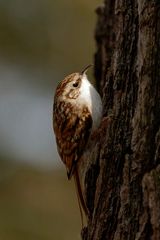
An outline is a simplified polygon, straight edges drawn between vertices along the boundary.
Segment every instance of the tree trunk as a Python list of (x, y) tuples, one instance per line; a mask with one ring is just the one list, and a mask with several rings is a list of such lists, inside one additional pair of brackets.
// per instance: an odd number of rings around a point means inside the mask
[(85, 189), (87, 205), (91, 213), (87, 228), (83, 228), (82, 235), (83, 240), (123, 240), (127, 239), (146, 240), (160, 240), (160, 0), (129, 0), (125, 1), (117, 0), (106, 0), (104, 6), (97, 8), (98, 20), (95, 37), (97, 44), (97, 51), (95, 57), (95, 73), (98, 85), (103, 97), (104, 116), (97, 140), (94, 147), (90, 153), (91, 159), (85, 174)]

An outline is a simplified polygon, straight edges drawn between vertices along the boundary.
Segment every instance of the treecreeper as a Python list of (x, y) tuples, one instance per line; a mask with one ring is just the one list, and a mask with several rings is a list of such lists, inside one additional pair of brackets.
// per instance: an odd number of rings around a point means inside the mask
[[(79, 165), (84, 154), (87, 149), (87, 145), (91, 136), (96, 130), (100, 125), (102, 117), (102, 102), (101, 98), (99, 94), (94, 87), (89, 81), (86, 74), (88, 68), (92, 65), (88, 65), (82, 72), (73, 73), (64, 78), (58, 85), (55, 94), (54, 98), (53, 113), (53, 127), (56, 139), (57, 147), (59, 154), (61, 159), (65, 165), (67, 172), (68, 179), (74, 176), (79, 206), (81, 215), (82, 225), (83, 227), (83, 216), (82, 209), (84, 212), (87, 219), (89, 215), (89, 211), (87, 207), (81, 182), (79, 171)], [(82, 164), (85, 165), (85, 162)]]

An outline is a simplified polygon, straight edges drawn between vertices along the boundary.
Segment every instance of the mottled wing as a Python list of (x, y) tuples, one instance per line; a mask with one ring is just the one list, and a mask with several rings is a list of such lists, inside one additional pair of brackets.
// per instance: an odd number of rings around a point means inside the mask
[(90, 113), (87, 107), (82, 107), (84, 108), (79, 111), (73, 106), (70, 103), (60, 102), (58, 106), (56, 102), (54, 104), (53, 125), (57, 143), (58, 151), (62, 160), (66, 166), (67, 170), (68, 178), (70, 179), (73, 174), (76, 163), (79, 159), (81, 156), (83, 152), (89, 137), (92, 125), (92, 118)]

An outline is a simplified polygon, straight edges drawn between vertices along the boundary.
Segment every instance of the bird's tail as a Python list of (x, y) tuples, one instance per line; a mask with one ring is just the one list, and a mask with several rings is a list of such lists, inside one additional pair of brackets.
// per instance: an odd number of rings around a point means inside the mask
[(74, 175), (74, 179), (76, 190), (78, 201), (80, 211), (82, 224), (82, 228), (84, 226), (83, 221), (83, 211), (84, 211), (86, 218), (87, 218), (89, 214), (84, 198), (81, 185), (78, 171), (77, 167), (75, 167)]

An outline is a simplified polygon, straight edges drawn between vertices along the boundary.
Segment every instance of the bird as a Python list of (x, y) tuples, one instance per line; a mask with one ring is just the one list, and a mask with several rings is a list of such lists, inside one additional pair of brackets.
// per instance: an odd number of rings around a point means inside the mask
[(78, 164), (81, 160), (82, 156), (86, 150), (88, 142), (92, 133), (99, 127), (102, 117), (102, 100), (99, 94), (93, 85), (90, 83), (86, 74), (87, 70), (93, 65), (88, 65), (80, 72), (76, 72), (69, 75), (64, 78), (58, 85), (56, 89), (54, 97), (53, 112), (53, 128), (55, 135), (57, 146), (58, 152), (62, 161), (65, 165), (67, 174), (69, 180), (74, 176), (81, 216), (82, 223), (83, 221), (82, 208), (87, 218), (89, 215), (89, 213), (82, 190), (80, 178), (78, 170)]

